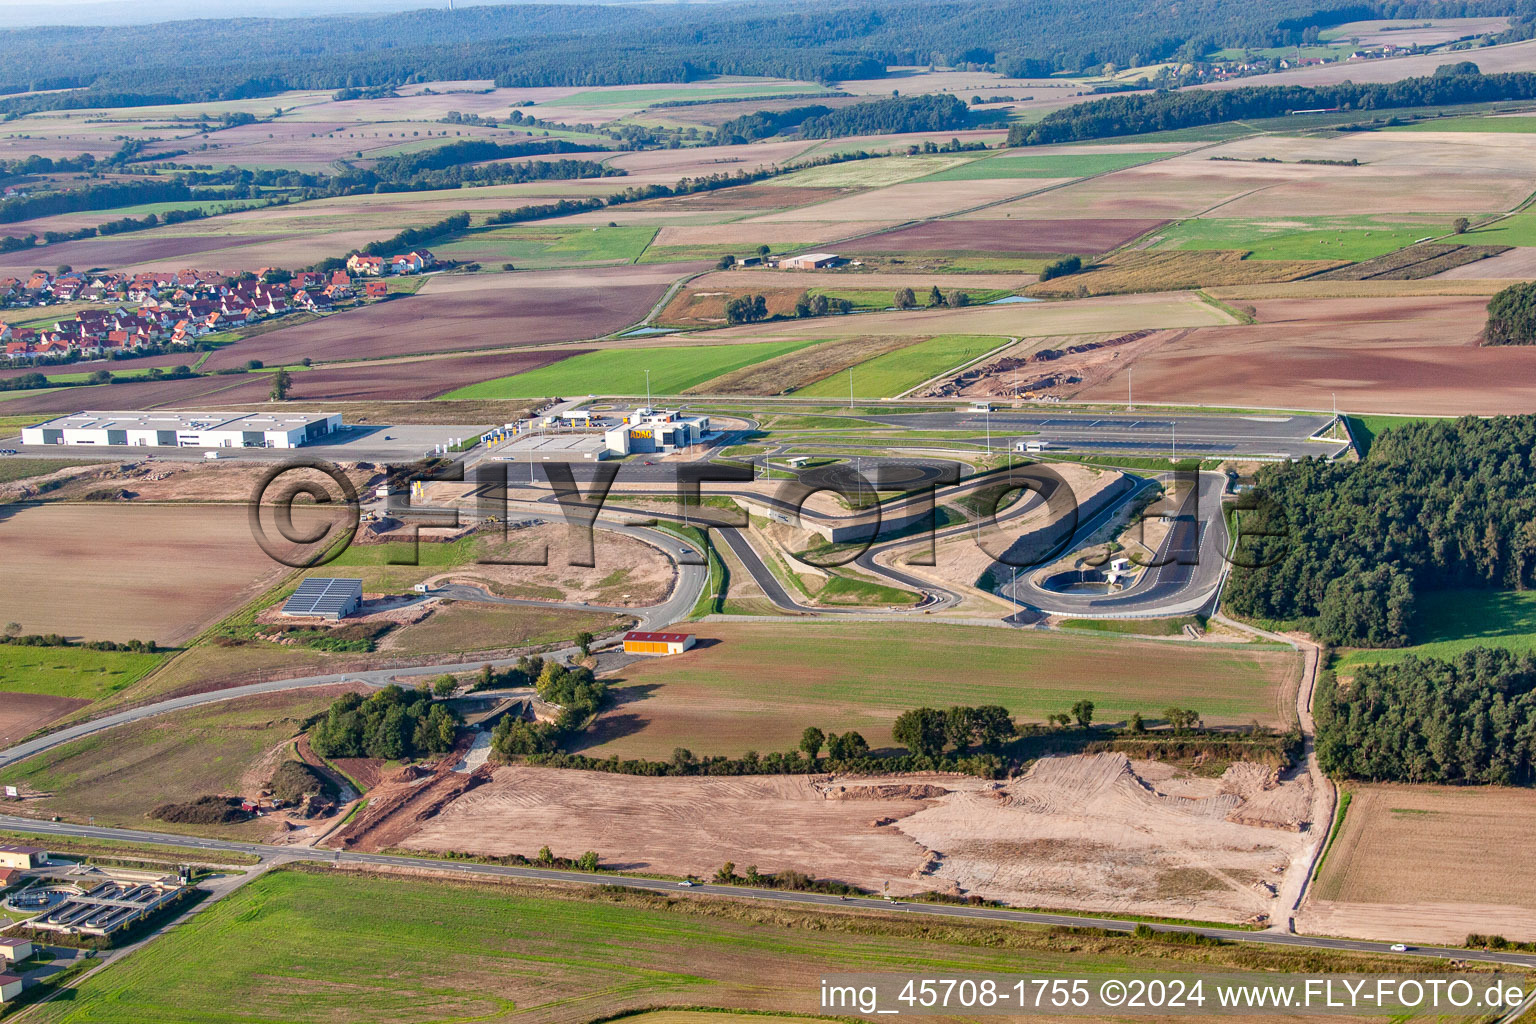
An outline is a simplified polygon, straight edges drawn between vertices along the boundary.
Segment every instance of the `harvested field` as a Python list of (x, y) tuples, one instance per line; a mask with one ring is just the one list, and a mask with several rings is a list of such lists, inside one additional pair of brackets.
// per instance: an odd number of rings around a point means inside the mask
[(1297, 409), (1345, 409), (1352, 411), (1413, 414), (1518, 414), (1536, 411), (1536, 399), (1527, 383), (1536, 372), (1536, 350), (1513, 347), (1478, 348), (1478, 337), (1486, 318), (1484, 297), (1400, 297), (1373, 299), (1269, 299), (1240, 304), (1254, 308), (1259, 324), (1193, 331), (1145, 351), (1133, 361), (1120, 360), (1112, 375), (1070, 394), (1081, 399), (1117, 402), (1124, 399), (1128, 367), (1134, 366), (1136, 397), (1158, 402)]
[(1118, 247), (1164, 223), (1156, 220), (1035, 220), (1014, 219), (1009, 221), (938, 221), (863, 238), (844, 247), (852, 251), (938, 251), (947, 250), (998, 253), (1042, 254), (1065, 253), (1095, 255)]
[(678, 275), (705, 268), (700, 264), (662, 264), (658, 265), (491, 275), (433, 277), (416, 295), (379, 303), (250, 339), (209, 358), (207, 369), (241, 365), (253, 357), (273, 366), (310, 357), (318, 362), (571, 341), (607, 335), (641, 319)]
[[(599, 718), (584, 754), (666, 758), (679, 745), (701, 754), (739, 754), (749, 749), (790, 749), (810, 723), (835, 732), (857, 728), (875, 748), (891, 746), (890, 725), (901, 711), (935, 701), (935, 681), (943, 679), (943, 704), (1002, 704), (1023, 720), (1038, 721), (1084, 697), (1095, 702), (1101, 722), (1124, 720), (1135, 710), (1152, 716), (1171, 703), (1196, 708), (1212, 723), (1281, 722), (1285, 713), (1281, 695), (1296, 667), (1293, 654), (1268, 647), (1195, 647), (1111, 637), (1070, 639), (971, 626), (932, 624), (923, 630), (878, 623), (699, 623), (700, 646), (682, 655), (625, 666), (612, 681), (617, 704)], [(1129, 679), (1121, 666), (1141, 660), (1158, 663), (1160, 671)], [(850, 649), (862, 652), (857, 662), (846, 657)], [(953, 666), (967, 668), (958, 678)]]
[[(99, 824), (143, 829), (149, 811), (162, 804), (189, 801), (205, 795), (257, 795), (241, 790), (247, 771), (274, 747), (298, 733), (300, 724), (344, 693), (362, 689), (354, 684), (326, 686), (238, 699), (142, 720), (63, 745), (0, 771), (0, 780), (22, 788), (20, 812), (34, 816), (60, 815), (75, 822), (94, 817)], [(274, 821), (257, 819), (233, 825), (203, 825), (156, 822), (153, 827), (160, 831), (263, 841), (272, 835)]]
[(936, 173), (968, 162), (971, 158), (964, 155), (905, 155), (853, 161), (809, 168), (774, 180), (773, 184), (779, 187), (850, 187), (864, 189), (876, 189)]
[(1412, 246), (1387, 255), (1328, 272), (1318, 276), (1322, 280), (1415, 280), (1433, 277), (1443, 272), (1494, 257), (1506, 251), (1508, 247), (1446, 244), (1424, 244)]
[(1527, 280), (1536, 279), (1536, 247), (1516, 247), (1484, 260), (1446, 270), (1436, 275), (1436, 280), (1442, 281), (1461, 280)]
[[(797, 248), (846, 236), (850, 229), (844, 222), (809, 220), (816, 211), (812, 208), (800, 211), (806, 219), (797, 221), (761, 220), (738, 221), (724, 224), (669, 226), (660, 228), (653, 243), (657, 246), (739, 246), (745, 252), (763, 244)], [(860, 226), (867, 230), (875, 230), (894, 226), (897, 222), (893, 220)]]
[[(1173, 327), (1191, 327), (1234, 323), (1232, 316), (1189, 293), (1111, 296), (1080, 300), (869, 313), (851, 317), (836, 316), (733, 327), (710, 332), (710, 340), (820, 339), (859, 336), (901, 336), (928, 339), (943, 335), (987, 335), (1007, 337), (1037, 337)], [(832, 277), (840, 283), (850, 278)]]
[(1266, 789), (1267, 775), (1260, 766), (1237, 765), (1221, 780), (1186, 777), (1154, 762), (1139, 776), (1122, 754), (1041, 759), (1025, 778), (1009, 783), (938, 774), (866, 778), (833, 776), (637, 777), (518, 766), (497, 769), (493, 780), (451, 803), (404, 841), (407, 848), (500, 855), (533, 852), (546, 843), (620, 851), (632, 870), (706, 876), (727, 859), (770, 871), (797, 870), (899, 895), (930, 890), (976, 895), (1024, 906), (1048, 906), (1242, 921), (1269, 913), (1282, 869), (1304, 840), (1293, 829), (1236, 824), (1251, 799), (1272, 806), (1278, 795), (1304, 815), (1310, 794), (1304, 781)]
[[(701, 192), (649, 201), (635, 206), (630, 210), (655, 210), (677, 213), (713, 211), (745, 212), (755, 210), (767, 212), (792, 209), (818, 204), (849, 194), (853, 189), (845, 187), (806, 187), (771, 184), (750, 184), (731, 188)], [(630, 211), (622, 210), (615, 213), (625, 213)]]
[(89, 705), (92, 701), (27, 693), (0, 692), (0, 736), (12, 741), (18, 741), (78, 708)]
[(793, 391), (840, 373), (849, 368), (911, 344), (911, 339), (904, 337), (855, 338), (816, 345), (714, 378), (694, 390), (714, 395), (775, 395)]
[[(1333, 843), (1300, 920), (1311, 930), (1349, 936), (1459, 944), (1469, 932), (1501, 934), (1513, 940), (1536, 941), (1536, 863), (1523, 853), (1536, 826), (1536, 792), (1520, 789), (1359, 784), (1348, 783), (1352, 799), (1343, 825)], [(1498, 864), (1498, 870), (1473, 870), (1484, 864)]]
[(287, 571), (263, 553), (252, 538), (245, 510), (237, 506), (142, 506), (94, 503), (27, 507), (10, 513), (0, 534), (0, 561), (8, 567), (9, 585), (0, 601), (0, 620), (22, 622), (29, 632), (54, 632), (90, 639), (152, 639), (164, 645), (176, 645), (270, 586)]
[[(827, 222), (848, 222), (848, 233), (867, 230), (892, 221), (922, 220), (998, 203), (1059, 184), (1055, 179), (979, 179), (958, 181), (906, 181), (832, 200), (809, 209), (798, 209), (757, 217), (747, 223), (796, 222), (811, 220)], [(857, 169), (863, 162), (839, 166)]]
[(957, 288), (973, 292), (989, 290), (1017, 290), (1035, 281), (1037, 275), (1024, 273), (979, 273), (936, 276), (917, 273), (883, 273), (840, 268), (835, 270), (805, 271), (751, 268), (712, 272), (693, 279), (688, 287), (695, 290), (739, 290), (755, 292), (764, 288), (783, 287), (811, 288), (831, 294), (838, 291), (875, 289), (892, 292), (905, 286), (924, 293), (936, 283), (941, 289)]
[[(1436, 67), (1444, 62), (1445, 53), (1428, 53), (1419, 55), (1364, 61), (1339, 61), (1334, 63), (1236, 79), (1198, 88), (1225, 88), (1272, 85), (1295, 85), (1312, 86), (1350, 81), (1359, 83), (1400, 81), (1405, 78), (1432, 75)], [(1483, 73), (1526, 71), (1536, 65), (1536, 40), (1478, 49), (1475, 59)], [(1394, 38), (1398, 33), (1387, 33)]]
[(25, 252), (0, 255), (0, 274), (27, 277), (37, 264), (37, 256), (42, 255), (50, 266), (65, 264), (80, 267), (104, 267), (119, 268), (165, 260), (183, 266), (192, 256), (199, 265), (216, 265), (223, 269), (226, 261), (221, 257), (216, 260), (203, 254), (274, 240), (271, 235), (183, 235), (168, 237), (146, 237), (133, 233), (124, 235), (111, 235), (54, 244), (36, 253)]
[(1044, 297), (1070, 297), (1085, 289), (1088, 296), (1158, 291), (1195, 289), (1209, 286), (1291, 281), (1342, 265), (1339, 261), (1291, 261), (1246, 259), (1245, 253), (1236, 251), (1137, 251), (1121, 251), (1094, 263), (1082, 272), (1031, 285), (1024, 290), (1026, 295)]

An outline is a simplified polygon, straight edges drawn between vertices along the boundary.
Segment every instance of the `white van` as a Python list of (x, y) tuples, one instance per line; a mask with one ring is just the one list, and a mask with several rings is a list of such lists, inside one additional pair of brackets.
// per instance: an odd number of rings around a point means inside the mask
[(203, 458), (206, 460), (217, 460), (221, 458), (221, 453), (215, 450), (208, 450), (203, 453)]

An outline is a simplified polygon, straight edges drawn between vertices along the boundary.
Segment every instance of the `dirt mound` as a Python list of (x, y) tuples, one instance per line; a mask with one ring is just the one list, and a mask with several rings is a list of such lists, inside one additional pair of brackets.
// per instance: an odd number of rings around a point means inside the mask
[(388, 776), (385, 781), (400, 783), (410, 783), (427, 776), (431, 773), (426, 767), (418, 765), (405, 765), (397, 771)]

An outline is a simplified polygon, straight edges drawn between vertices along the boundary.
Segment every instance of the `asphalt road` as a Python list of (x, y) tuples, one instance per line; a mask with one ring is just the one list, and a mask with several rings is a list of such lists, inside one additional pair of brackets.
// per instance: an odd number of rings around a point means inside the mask
[(903, 428), (977, 432), (974, 441), (983, 440), (989, 427), (993, 445), (1000, 448), (1016, 439), (1045, 442), (1060, 449), (1120, 451), (1170, 455), (1176, 446), (1178, 454), (1242, 455), (1278, 457), (1334, 456), (1348, 448), (1347, 442), (1307, 440), (1333, 423), (1330, 415), (1141, 414), (1109, 414), (1062, 409), (1049, 412), (996, 411), (989, 414), (969, 411), (898, 414), (864, 417), (872, 422)]
[[(1040, 612), (1078, 617), (1135, 616), (1186, 614), (1202, 607), (1218, 590), (1226, 570), (1227, 531), (1220, 500), (1227, 481), (1223, 474), (1200, 473), (1199, 487), (1187, 496), (1150, 567), (1144, 570), (1133, 585), (1113, 594), (1057, 593), (1032, 583), (1033, 572), (1010, 587), (1010, 597)], [(1103, 514), (1081, 527), (1078, 536), (1085, 540), (1103, 522)]]
[[(632, 876), (482, 864), (390, 855), (331, 851), (176, 836), (146, 831), (49, 822), (0, 815), (0, 827), (34, 834), (175, 845), (194, 849), (251, 853), (268, 859), (421, 868), (472, 876), (513, 878), (595, 885), (604, 884), (673, 895), (714, 896), (753, 899), (790, 904), (984, 921), (1098, 928), (1129, 933), (1139, 922), (1057, 913), (1045, 913), (963, 905), (891, 901), (865, 897), (845, 899), (822, 894), (706, 884), (684, 887), (673, 881)], [(1390, 954), (1390, 943), (1306, 936), (1276, 931), (1252, 931), (1211, 926), (1152, 925), (1160, 931), (1188, 933), (1263, 946), (1296, 947)], [(1445, 960), (1456, 959), (1536, 968), (1536, 955), (1433, 947), (1413, 947), (1408, 953), (1393, 955)]]

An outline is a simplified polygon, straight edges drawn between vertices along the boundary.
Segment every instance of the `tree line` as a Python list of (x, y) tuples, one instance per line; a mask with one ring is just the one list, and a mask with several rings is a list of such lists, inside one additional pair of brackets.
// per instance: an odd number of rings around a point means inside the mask
[(1187, 128), (1245, 119), (1281, 117), (1294, 111), (1331, 109), (1362, 110), (1421, 107), (1536, 98), (1536, 72), (1514, 72), (1493, 74), (1463, 73), (1424, 76), (1386, 83), (1345, 83), (1312, 87), (1295, 85), (1252, 86), (1221, 90), (1162, 91), (1121, 95), (1085, 102), (1051, 112), (1035, 125), (1015, 124), (1009, 128), (1008, 146), (1042, 145)]
[(1316, 709), (1317, 753), (1321, 767), (1330, 774), (1373, 781), (1505, 785), (1529, 785), (1536, 781), (1536, 661), (1529, 655), (1493, 648), (1475, 648), (1449, 660), (1410, 656), (1397, 663), (1357, 666), (1348, 686), (1321, 685)]
[(1257, 472), (1249, 509), (1239, 512), (1237, 562), (1226, 591), (1227, 606), (1239, 615), (1283, 621), (1305, 620), (1320, 638), (1335, 644), (1392, 648), (1410, 643), (1416, 592), (1450, 588), (1526, 589), (1536, 584), (1536, 416), (1410, 423), (1384, 431), (1358, 464), (1310, 459), (1266, 465)]

